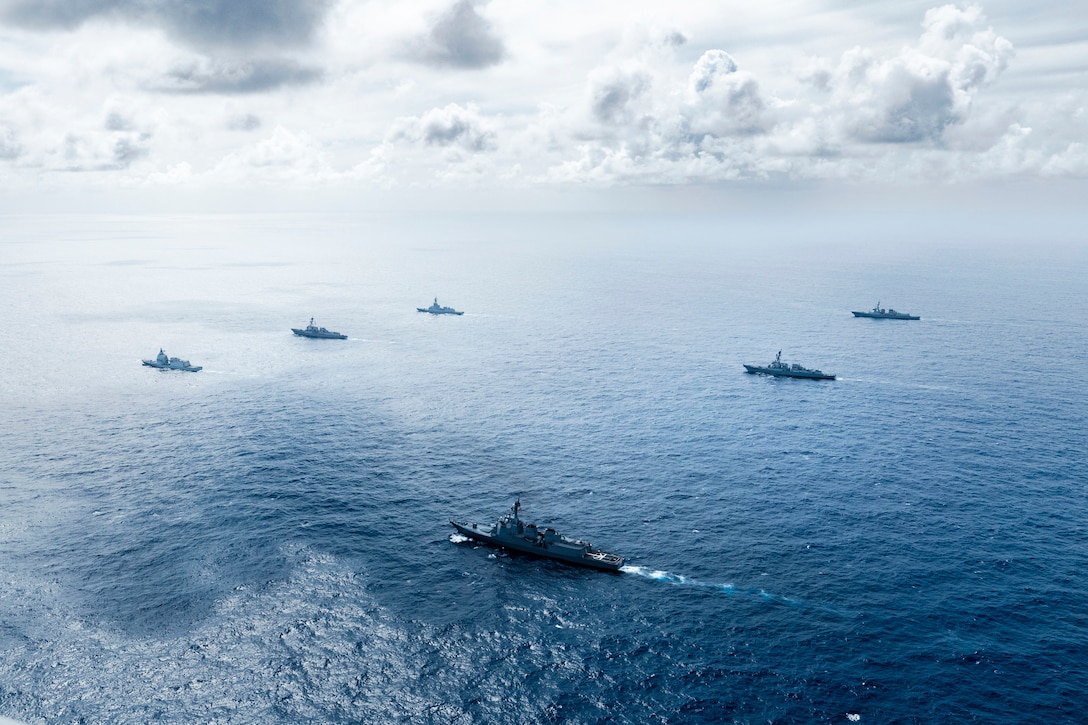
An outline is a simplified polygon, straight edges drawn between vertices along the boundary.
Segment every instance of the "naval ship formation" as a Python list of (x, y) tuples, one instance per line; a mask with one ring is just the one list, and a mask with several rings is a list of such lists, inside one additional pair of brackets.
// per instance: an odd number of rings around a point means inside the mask
[[(477, 542), (535, 556), (605, 571), (618, 571), (624, 564), (625, 558), (594, 548), (589, 542), (564, 536), (554, 529), (524, 522), (520, 517), (521, 504), (518, 498), (509, 512), (492, 525), (449, 522), (461, 534)], [(764, 365), (744, 365), (746, 372), (781, 377), (833, 380), (837, 376), (796, 364), (783, 363), (780, 350), (774, 361)], [(201, 370), (202, 366), (194, 366), (187, 360), (167, 356), (161, 348), (156, 359), (142, 361), (143, 365), (155, 368), (196, 372)], [(325, 339), (347, 339), (346, 335), (316, 326), (312, 317), (306, 329), (290, 328), (296, 336)], [(884, 319), (919, 320), (919, 317), (879, 307), (879, 302), (871, 312), (852, 311), (854, 316)], [(432, 305), (417, 311), (436, 315), (463, 315), (462, 311), (439, 305), (436, 297)]]
[[(835, 380), (836, 376), (832, 374), (827, 374), (817, 369), (810, 369), (796, 363), (792, 364), (781, 362), (781, 350), (773, 361), (765, 365), (754, 365), (744, 364), (747, 373), (761, 374), (779, 377), (801, 378), (827, 380)], [(879, 303), (869, 312), (857, 311), (852, 311), (853, 316), (861, 318), (908, 320), (920, 320), (919, 316), (912, 315), (891, 309), (882, 308)]]
[(524, 522), (519, 515), (521, 504), (518, 498), (509, 513), (500, 518), (496, 525), (450, 522), (459, 533), (474, 540), (493, 546), (576, 565), (609, 571), (618, 571), (624, 563), (624, 558), (594, 548), (589, 542), (569, 538), (560, 534), (554, 529)]

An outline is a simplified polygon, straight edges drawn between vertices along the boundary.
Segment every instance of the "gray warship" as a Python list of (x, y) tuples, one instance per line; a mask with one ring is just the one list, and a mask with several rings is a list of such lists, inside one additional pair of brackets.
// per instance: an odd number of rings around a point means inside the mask
[(590, 543), (561, 535), (555, 529), (538, 527), (534, 524), (523, 522), (518, 515), (521, 505), (518, 498), (509, 513), (500, 518), (495, 525), (486, 525), (450, 522), (459, 533), (474, 540), (490, 545), (571, 564), (609, 571), (617, 571), (624, 563), (624, 558), (594, 548)]
[(291, 328), (293, 333), (298, 336), (322, 339), (347, 339), (347, 336), (338, 332), (330, 331), (323, 327), (315, 327), (313, 317), (305, 329)]
[(921, 317), (899, 312), (891, 308), (885, 309), (880, 307), (879, 300), (877, 304), (870, 312), (852, 311), (852, 314), (856, 317), (879, 319), (917, 320)]
[(781, 362), (781, 351), (779, 351), (774, 361), (765, 366), (751, 365), (745, 364), (746, 372), (756, 374), (765, 374), (774, 376), (800, 378), (835, 380), (835, 374), (826, 374), (819, 370), (806, 368), (796, 363), (792, 364)]
[(426, 308), (417, 308), (417, 311), (424, 312), (436, 315), (442, 314), (463, 315), (463, 311), (458, 311), (453, 308), (439, 305), (437, 298), (435, 298), (433, 304)]
[(177, 357), (168, 357), (161, 347), (158, 356), (153, 360), (145, 359), (141, 361), (143, 365), (159, 369), (178, 370), (193, 372), (197, 372), (202, 370), (202, 366), (193, 366), (188, 360), (184, 360)]

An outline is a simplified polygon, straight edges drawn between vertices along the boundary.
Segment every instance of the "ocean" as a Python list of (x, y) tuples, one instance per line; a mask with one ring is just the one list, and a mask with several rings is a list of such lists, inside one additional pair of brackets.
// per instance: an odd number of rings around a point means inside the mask
[[(993, 224), (985, 231), (898, 216), (764, 218), (753, 214), (315, 214), (7, 216), (0, 226), (0, 653), (0, 715), (28, 723), (1060, 723), (1081, 721), (1088, 708), (1088, 247), (1074, 237), (1039, 240), (1031, 224)], [(628, 558), (622, 573), (601, 573), (492, 550), (455, 537), (450, 519), (492, 523), (520, 497), (526, 518)], [(764, 363), (781, 358), (838, 375), (835, 381), (778, 379), (744, 373), (743, 363)], [(200, 373), (158, 371), (140, 365), (160, 349), (204, 367)], [(853, 318), (878, 302), (922, 317), (917, 323)], [(308, 340), (291, 335), (311, 318), (349, 340)], [(420, 314), (435, 298), (466, 313), (459, 317)]]

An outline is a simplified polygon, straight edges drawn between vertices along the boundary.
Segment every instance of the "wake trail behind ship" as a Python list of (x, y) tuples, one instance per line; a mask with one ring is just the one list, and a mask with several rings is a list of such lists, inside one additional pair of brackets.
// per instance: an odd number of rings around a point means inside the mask
[(715, 583), (702, 581), (679, 574), (638, 566), (625, 565), (620, 568), (621, 572), (634, 575), (680, 587), (692, 587), (709, 590), (716, 590), (728, 596), (758, 598), (769, 603), (783, 606), (794, 607), (813, 608), (841, 616), (849, 616), (848, 613), (829, 607), (818, 605), (814, 607), (796, 599), (767, 592), (763, 589), (740, 587), (727, 583)]

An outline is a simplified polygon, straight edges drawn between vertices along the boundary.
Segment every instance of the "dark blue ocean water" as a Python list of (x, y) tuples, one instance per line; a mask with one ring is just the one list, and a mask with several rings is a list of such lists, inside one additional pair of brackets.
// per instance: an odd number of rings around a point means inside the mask
[[(542, 216), (343, 217), (342, 216), (6, 217), (0, 228), (0, 602), (0, 714), (31, 723), (355, 723), (1077, 722), (1088, 709), (1088, 381), (1088, 248), (1074, 240), (1034, 239), (1028, 225), (995, 226), (991, 236), (907, 219)], [(520, 495), (529, 518), (630, 558), (624, 574), (603, 574), (505, 554), (451, 539), (450, 518), (491, 522)], [(768, 362), (779, 349), (784, 358), (838, 374), (836, 382), (770, 379), (743, 373), (742, 362)], [(159, 372), (139, 366), (161, 348), (205, 367), (199, 374)], [(288, 331), (310, 319), (351, 336), (344, 342), (300, 340)], [(910, 323), (853, 319), (878, 301), (922, 316)], [(414, 311), (436, 296), (466, 315), (434, 318)]]

